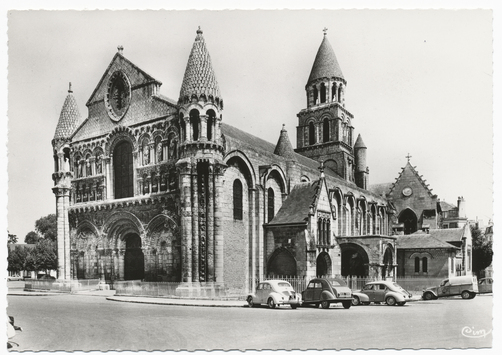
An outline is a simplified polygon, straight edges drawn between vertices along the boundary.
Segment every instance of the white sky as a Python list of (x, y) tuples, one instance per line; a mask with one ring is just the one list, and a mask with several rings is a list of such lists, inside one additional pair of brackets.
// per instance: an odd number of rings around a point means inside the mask
[[(495, 34), (500, 34), (500, 6), (496, 0), (338, 1), (334, 4), (327, 1), (212, 1), (209, 5), (199, 1), (91, 1), (82, 2), (5, 0), (0, 5), (4, 12), (0, 37), (6, 45), (3, 55), (6, 100), (0, 100), (0, 109), (8, 114), (2, 130), (9, 136), (0, 135), (0, 146), (7, 148), (0, 156), (0, 163), (9, 169), (1, 178), (6, 189), (0, 214), (0, 224), (23, 241), (26, 234), (33, 229), (35, 220), (55, 211), (55, 198), (51, 190), (53, 166), (51, 142), (70, 80), (82, 115), (87, 116), (85, 104), (116, 51), (117, 45), (123, 45), (125, 57), (162, 82), (161, 93), (177, 101), (182, 78), (197, 26), (202, 27), (225, 104), (223, 117), (226, 122), (275, 143), (284, 122), (294, 146), (296, 142), (296, 115), (306, 104), (304, 88), (325, 27), (347, 82), (346, 107), (355, 117), (353, 124), (367, 145), (370, 183), (392, 182), (406, 163), (405, 156), (410, 152), (412, 162), (441, 199), (455, 204), (458, 196), (465, 196), (469, 218), (479, 217), (486, 222), (492, 215), (492, 143), (500, 147), (492, 135), (501, 136), (497, 118), (492, 129), (492, 85), (495, 81), (495, 97), (500, 97), (500, 35), (494, 37), (495, 80), (492, 76), (492, 15), (494, 16)], [(332, 9), (336, 8), (402, 8), (423, 10), (261, 11), (217, 11), (72, 12), (56, 13), (39, 11), (25, 12), (8, 11), (14, 9), (98, 9), (114, 9), (117, 3), (123, 8), (159, 9), (296, 8)], [(495, 116), (500, 116), (500, 103), (494, 102)], [(493, 13), (487, 10), (451, 11), (465, 9), (496, 9)], [(496, 191), (500, 167), (496, 164)], [(496, 212), (501, 202), (495, 200)]]

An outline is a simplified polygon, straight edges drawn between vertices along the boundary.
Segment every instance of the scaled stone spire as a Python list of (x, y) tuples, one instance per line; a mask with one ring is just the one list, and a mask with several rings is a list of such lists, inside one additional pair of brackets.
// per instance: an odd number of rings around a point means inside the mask
[(274, 154), (290, 159), (294, 159), (294, 151), (288, 136), (287, 130), (285, 129), (285, 125), (283, 124), (282, 130), (281, 130), (279, 139), (277, 143), (276, 147), (274, 151)]
[(312, 82), (318, 79), (327, 78), (335, 78), (344, 79), (340, 66), (338, 62), (334, 51), (332, 47), (327, 38), (326, 30), (324, 34), (323, 40), (319, 48), (316, 56), (314, 62), (307, 84), (308, 85)]
[(73, 92), (71, 88), (71, 82), (69, 86), (68, 94), (65, 100), (62, 108), (57, 126), (55, 131), (54, 140), (69, 138), (73, 134), (76, 129), (81, 123), (81, 116), (77, 104), (75, 97), (73, 96)]
[(181, 102), (186, 99), (190, 100), (194, 94), (198, 99), (204, 94), (207, 100), (211, 95), (215, 101), (222, 101), (218, 84), (213, 70), (209, 53), (202, 35), (202, 31), (199, 27), (188, 61), (185, 72), (180, 92), (179, 101)]
[(367, 148), (365, 144), (362, 139), (361, 135), (359, 134), (357, 138), (356, 142), (354, 146), (354, 149), (361, 148)]

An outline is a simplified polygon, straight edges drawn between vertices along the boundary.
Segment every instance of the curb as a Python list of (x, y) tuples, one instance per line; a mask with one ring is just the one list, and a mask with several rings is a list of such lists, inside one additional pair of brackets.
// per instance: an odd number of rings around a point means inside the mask
[(133, 299), (129, 297), (127, 298), (122, 298), (122, 299), (118, 296), (113, 296), (105, 298), (108, 300), (119, 302), (137, 303), (148, 304), (162, 305), (179, 306), (205, 307), (222, 307), (243, 308), (248, 306), (244, 301), (242, 305), (217, 303), (213, 304), (204, 303), (201, 301), (203, 303), (179, 302), (172, 302), (167, 299), (157, 300), (159, 301), (149, 300), (144, 298), (138, 299)]

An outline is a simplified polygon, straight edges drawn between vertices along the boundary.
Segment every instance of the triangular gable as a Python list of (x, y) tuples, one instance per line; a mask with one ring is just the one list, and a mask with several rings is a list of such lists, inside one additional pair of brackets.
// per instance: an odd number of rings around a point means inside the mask
[(151, 83), (155, 83), (159, 86), (163, 84), (141, 69), (118, 52), (117, 52), (111, 61), (97, 85), (86, 104), (88, 106), (92, 104), (93, 102), (103, 100), (108, 88), (107, 79), (117, 70), (121, 70), (126, 73), (132, 87), (140, 85), (146, 85)]
[(392, 185), (388, 194), (390, 198), (391, 197), (401, 194), (403, 189), (411, 184), (412, 184), (415, 190), (421, 190), (416, 192), (425, 192), (430, 198), (435, 196), (429, 186), (426, 182), (414, 167), (408, 162), (402, 170), (396, 180)]

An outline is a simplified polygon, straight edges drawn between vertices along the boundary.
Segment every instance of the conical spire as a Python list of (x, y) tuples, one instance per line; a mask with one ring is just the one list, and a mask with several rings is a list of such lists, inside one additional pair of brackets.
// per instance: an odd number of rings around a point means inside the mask
[(81, 116), (77, 104), (75, 97), (73, 96), (73, 92), (71, 88), (71, 82), (69, 86), (68, 94), (65, 100), (62, 108), (57, 126), (55, 132), (54, 139), (69, 138), (74, 132), (76, 128), (80, 125), (81, 121)]
[(275, 149), (274, 154), (290, 159), (294, 159), (294, 151), (288, 136), (287, 129), (286, 131), (285, 126), (284, 123), (281, 131), (280, 136)]
[(361, 135), (359, 134), (355, 143), (354, 148), (354, 149), (361, 148), (367, 148), (365, 144), (362, 139)]
[(344, 79), (342, 72), (333, 49), (328, 41), (325, 28), (323, 40), (318, 50), (307, 84), (308, 85), (312, 82), (318, 79), (325, 78), (337, 78)]
[(203, 31), (199, 28), (188, 60), (180, 92), (179, 102), (185, 99), (191, 99), (192, 95), (196, 95), (199, 99), (201, 95), (205, 95), (207, 100), (211, 95), (215, 101), (222, 101), (218, 84), (213, 70), (209, 53), (202, 35)]

